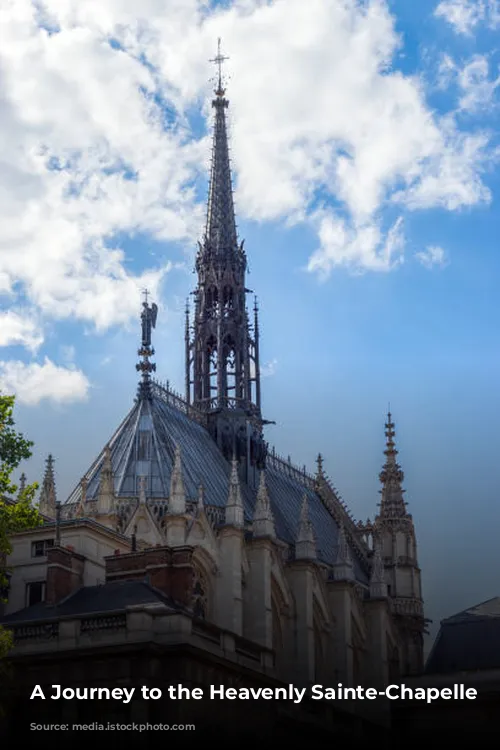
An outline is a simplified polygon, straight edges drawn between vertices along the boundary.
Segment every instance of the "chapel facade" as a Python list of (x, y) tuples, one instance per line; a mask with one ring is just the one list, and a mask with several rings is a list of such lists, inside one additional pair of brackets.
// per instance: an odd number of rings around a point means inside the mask
[[(154, 561), (155, 555), (188, 556), (192, 574), (184, 580), (189, 589), (179, 597), (193, 621), (204, 622), (273, 653), (268, 669), (276, 680), (287, 682), (379, 686), (422, 671), (425, 623), (415, 527), (404, 498), (403, 472), (398, 462), (393, 418), (389, 412), (385, 426), (386, 442), (379, 509), (373, 521), (356, 523), (324, 470), (321, 454), (312, 473), (271, 451), (265, 439), (266, 421), (262, 414), (259, 348), (259, 315), (256, 300), (250, 313), (246, 283), (247, 256), (244, 244), (237, 236), (226, 119), (228, 102), (220, 74), (213, 98), (214, 130), (206, 225), (196, 258), (197, 285), (192, 309), (185, 308), (185, 394), (181, 396), (155, 378), (153, 335), (159, 310), (145, 298), (142, 309), (138, 370), (140, 380), (133, 407), (65, 502), (57, 504), (53, 460), (49, 458), (40, 496), (40, 509), (54, 533), (55, 545), (61, 545), (61, 529), (86, 526), (113, 539), (102, 551), (103, 567), (116, 578), (127, 571), (126, 559), (134, 555), (135, 577), (154, 585), (154, 566), (137, 565), (138, 554)], [(81, 587), (103, 582), (79, 579)]]

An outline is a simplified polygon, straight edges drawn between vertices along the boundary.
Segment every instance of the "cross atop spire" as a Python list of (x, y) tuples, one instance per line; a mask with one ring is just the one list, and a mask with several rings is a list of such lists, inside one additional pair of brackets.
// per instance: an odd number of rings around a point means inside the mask
[(221, 39), (219, 36), (218, 41), (218, 47), (217, 56), (208, 61), (214, 63), (218, 66), (218, 85), (215, 91), (216, 96), (223, 97), (226, 91), (222, 87), (222, 64), (229, 58), (221, 54)]

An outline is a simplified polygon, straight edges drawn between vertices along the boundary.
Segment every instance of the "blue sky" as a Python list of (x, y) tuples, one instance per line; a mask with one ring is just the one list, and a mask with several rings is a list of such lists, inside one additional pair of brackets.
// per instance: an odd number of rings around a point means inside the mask
[(9, 5), (0, 22), (0, 217), (0, 387), (17, 395), (17, 422), (36, 445), (33, 459), (24, 468), (30, 481), (40, 478), (47, 453), (55, 455), (59, 498), (64, 500), (133, 403), (137, 377), (135, 370), (141, 288), (148, 286), (161, 307), (154, 341), (158, 376), (183, 389), (183, 307), (194, 285), (193, 256), (202, 231), (210, 141), (210, 65), (220, 34), (226, 54), (235, 191), (240, 237), (245, 238), (250, 267), (248, 286), (258, 294), (261, 311), (264, 407), (270, 443), (297, 463), (313, 468), (317, 452), (324, 454), (326, 469), (357, 518), (373, 517), (379, 497), (378, 473), (383, 460), (385, 414), (390, 400), (410, 508), (416, 520), (428, 616), (437, 620), (498, 593), (499, 464), (497, 454), (500, 407), (500, 307), (497, 301), (499, 215), (498, 100), (500, 2), (345, 2), (329, 0), (224, 3), (205, 7), (198, 3), (69, 0), (64, 4), (19, 0)]

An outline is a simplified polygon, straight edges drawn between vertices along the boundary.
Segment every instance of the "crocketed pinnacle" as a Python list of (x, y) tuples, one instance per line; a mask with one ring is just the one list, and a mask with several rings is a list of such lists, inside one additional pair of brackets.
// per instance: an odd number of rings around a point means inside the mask
[(97, 512), (101, 514), (110, 514), (114, 509), (114, 481), (110, 446), (106, 445), (104, 453), (104, 458), (99, 481), (99, 487), (97, 497)]
[(295, 547), (295, 557), (298, 559), (312, 559), (316, 558), (316, 541), (313, 526), (309, 516), (309, 503), (307, 494), (304, 494), (296, 540)]
[(49, 517), (55, 517), (56, 507), (56, 493), (54, 471), (54, 461), (52, 455), (49, 454), (46, 460), (46, 467), (39, 500), (39, 507), (40, 513)]
[(397, 458), (398, 452), (395, 446), (395, 427), (390, 410), (389, 410), (385, 426), (386, 442), (386, 448), (384, 452), (386, 460), (379, 477), (383, 486), (381, 492), (382, 497), (380, 507), (380, 516), (384, 518), (400, 518), (407, 515), (406, 506), (403, 498), (404, 492), (402, 488), (402, 483), (404, 479), (404, 474), (400, 466), (397, 462)]
[(339, 529), (338, 545), (334, 568), (334, 576), (335, 580), (354, 580), (354, 574), (353, 563), (350, 549), (345, 530), (344, 524), (342, 522)]
[(275, 538), (275, 527), (273, 515), (265, 477), (265, 471), (261, 471), (253, 522), (253, 535), (255, 538), (260, 537), (266, 537)]
[(244, 524), (244, 509), (238, 470), (238, 463), (236, 458), (233, 458), (229, 486), (229, 490), (225, 514), (225, 522), (227, 526), (232, 526), (238, 528), (243, 528)]
[(186, 511), (186, 494), (183, 477), (181, 454), (180, 448), (177, 444), (175, 451), (175, 457), (170, 486), (170, 493), (168, 511), (170, 514), (177, 515), (183, 515)]

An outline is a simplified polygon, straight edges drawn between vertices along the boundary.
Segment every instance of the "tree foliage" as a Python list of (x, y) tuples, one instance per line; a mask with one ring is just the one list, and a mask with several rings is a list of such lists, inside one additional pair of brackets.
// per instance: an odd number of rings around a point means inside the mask
[[(0, 595), (5, 593), (5, 589), (8, 583), (6, 564), (7, 557), (11, 551), (10, 537), (13, 533), (38, 526), (43, 522), (38, 510), (33, 504), (35, 495), (38, 485), (35, 483), (25, 487), (22, 491), (18, 492), (19, 487), (12, 482), (12, 474), (22, 461), (31, 457), (33, 444), (20, 433), (15, 430), (15, 423), (13, 415), (15, 400), (13, 396), (0, 395)], [(0, 658), (5, 655), (10, 648), (11, 644), (10, 632), (0, 626)], [(15, 499), (15, 504), (8, 501)]]

